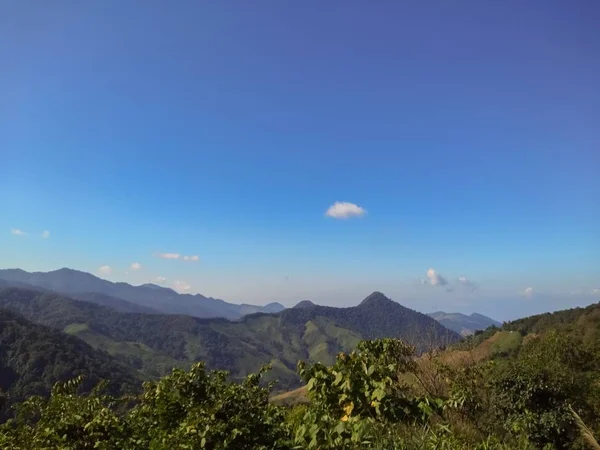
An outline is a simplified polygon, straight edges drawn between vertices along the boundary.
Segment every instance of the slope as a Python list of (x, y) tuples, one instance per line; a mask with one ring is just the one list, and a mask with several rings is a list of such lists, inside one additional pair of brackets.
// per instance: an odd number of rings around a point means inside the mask
[(10, 282), (25, 284), (46, 289), (98, 303), (108, 297), (119, 299), (139, 305), (148, 310), (139, 312), (150, 312), (155, 311), (170, 314), (183, 314), (198, 317), (222, 317), (236, 320), (249, 312), (273, 312), (283, 309), (282, 305), (275, 303), (270, 304), (265, 307), (250, 305), (239, 305), (228, 303), (222, 300), (203, 296), (199, 294), (180, 294), (171, 289), (151, 284), (136, 286), (121, 282), (115, 283), (102, 279), (88, 273), (66, 268), (48, 272), (35, 272), (31, 273), (18, 269), (10, 269), (0, 270), (0, 279)]
[(135, 392), (140, 389), (142, 379), (136, 372), (117, 362), (106, 353), (96, 350), (78, 338), (30, 321), (15, 313), (0, 308), (0, 390), (8, 396), (9, 404), (32, 395), (47, 395), (55, 382), (69, 380), (79, 375), (85, 375), (82, 389), (87, 390), (96, 385), (101, 379), (110, 380), (109, 390), (113, 393)]
[(344, 328), (350, 329), (358, 333), (365, 339), (373, 339), (387, 337), (400, 338), (414, 345), (420, 351), (441, 347), (457, 342), (461, 339), (458, 334), (446, 328), (433, 319), (426, 315), (405, 307), (391, 300), (380, 292), (374, 292), (363, 300), (358, 306), (343, 308), (328, 307), (315, 305), (308, 301), (303, 301), (295, 307), (281, 312), (280, 316), (290, 323), (300, 324), (316, 317), (324, 317)]
[(431, 318), (403, 307), (379, 294), (369, 297), (361, 305), (351, 308), (335, 308), (319, 307), (297, 310), (285, 310), (278, 314), (253, 314), (234, 322), (224, 319), (201, 319), (188, 316), (153, 314), (124, 314), (109, 308), (52, 294), (17, 288), (0, 289), (0, 306), (17, 312), (32, 320), (73, 334), (135, 368), (151, 376), (163, 375), (175, 366), (187, 367), (191, 362), (202, 360), (211, 368), (228, 369), (235, 378), (257, 371), (264, 364), (271, 363), (273, 367), (270, 377), (279, 379), (281, 390), (299, 385), (295, 371), (298, 360), (319, 361), (330, 365), (339, 351), (351, 351), (361, 339), (388, 336), (404, 337), (424, 349), (433, 343), (442, 344), (459, 340), (458, 335), (445, 329)]

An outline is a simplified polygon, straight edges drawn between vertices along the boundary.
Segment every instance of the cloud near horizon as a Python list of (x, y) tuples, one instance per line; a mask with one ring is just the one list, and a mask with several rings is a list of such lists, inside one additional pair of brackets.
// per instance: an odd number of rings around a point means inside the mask
[(111, 267), (107, 265), (102, 265), (104, 266), (99, 267), (98, 272), (104, 275), (108, 275), (112, 273), (112, 269)]
[(191, 289), (191, 285), (185, 281), (177, 280), (176, 279), (173, 283), (173, 289), (179, 292), (186, 292), (190, 290)]
[(347, 202), (336, 202), (328, 208), (325, 215), (336, 219), (347, 219), (351, 217), (360, 217), (365, 215), (367, 211), (361, 207), (353, 203)]
[(524, 296), (528, 298), (532, 298), (534, 294), (534, 288), (532, 287), (527, 287), (520, 293)]
[(155, 282), (159, 283), (161, 284), (166, 282), (167, 280), (167, 278), (163, 276), (158, 276), (157, 278), (156, 276)]
[(478, 284), (474, 282), (463, 276), (458, 278), (459, 283), (464, 287), (470, 290), (475, 290), (478, 286)]
[(23, 231), (22, 230), (17, 228), (14, 228), (10, 230), (13, 235), (22, 236), (26, 235), (27, 233)]
[(426, 274), (430, 284), (433, 286), (444, 286), (448, 284), (448, 282), (441, 274), (437, 273), (435, 269), (431, 268), (427, 270)]
[(139, 262), (135, 262), (131, 264), (130, 268), (133, 270), (138, 270), (142, 268), (142, 266)]

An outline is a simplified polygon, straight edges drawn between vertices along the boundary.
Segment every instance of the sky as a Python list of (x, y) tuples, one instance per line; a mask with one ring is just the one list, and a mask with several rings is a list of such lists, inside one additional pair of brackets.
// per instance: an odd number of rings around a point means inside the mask
[(600, 301), (600, 28), (600, 4), (596, 1), (409, 2), (153, 1), (20, 1), (0, 4), (0, 267), (44, 272), (66, 266), (130, 284), (155, 283), (234, 302), (294, 304), (303, 299), (335, 306), (354, 305), (375, 289), (412, 308), (426, 312), (437, 310), (486, 313), (500, 320)]

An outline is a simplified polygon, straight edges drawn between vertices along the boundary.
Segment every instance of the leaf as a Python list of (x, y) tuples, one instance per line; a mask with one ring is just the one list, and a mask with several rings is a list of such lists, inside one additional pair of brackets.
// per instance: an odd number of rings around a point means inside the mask
[(343, 378), (343, 373), (341, 372), (337, 372), (335, 378), (334, 382), (333, 380), (333, 385), (336, 386), (340, 384)]
[(344, 408), (344, 412), (345, 410), (346, 415), (350, 416), (352, 412), (354, 407), (354, 403), (353, 402), (349, 402)]

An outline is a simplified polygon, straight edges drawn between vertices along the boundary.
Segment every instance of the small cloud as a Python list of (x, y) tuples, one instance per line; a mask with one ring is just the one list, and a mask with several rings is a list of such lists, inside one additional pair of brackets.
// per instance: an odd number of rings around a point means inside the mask
[(162, 276), (158, 276), (157, 278), (156, 276), (155, 282), (161, 284), (165, 283), (167, 280), (167, 278)]
[(353, 203), (345, 202), (336, 202), (328, 208), (325, 215), (336, 219), (347, 219), (351, 217), (357, 217), (364, 216), (367, 211), (361, 207)]
[(429, 280), (429, 283), (433, 286), (444, 286), (448, 284), (448, 282), (443, 276), (436, 272), (436, 270), (432, 268), (429, 268), (426, 273)]
[(20, 229), (14, 228), (10, 230), (13, 235), (22, 236), (26, 235), (28, 233), (26, 233)]
[(177, 253), (160, 253), (156, 255), (160, 258), (167, 259), (180, 259), (181, 255)]
[(592, 295), (600, 295), (600, 289), (598, 288), (596, 288), (592, 290)]
[(131, 264), (130, 268), (133, 270), (138, 270), (142, 268), (142, 266), (139, 262), (135, 262)]
[(195, 255), (191, 256), (183, 256), (182, 260), (183, 259), (185, 261), (191, 261), (196, 262), (200, 260), (199, 256)]
[(181, 292), (186, 292), (190, 290), (191, 289), (191, 285), (184, 281), (179, 280), (175, 280), (173, 284), (173, 287), (176, 291)]
[(470, 290), (474, 290), (478, 287), (477, 283), (473, 282), (465, 277), (464, 276), (458, 278), (459, 283), (464, 287)]
[(527, 287), (520, 293), (524, 296), (528, 298), (532, 298), (534, 294), (534, 290), (533, 287)]
[(113, 272), (111, 267), (107, 265), (102, 265), (104, 266), (99, 267), (98, 272), (104, 275), (108, 275)]
[(42, 238), (46, 239), (50, 237), (50, 231), (46, 230), (41, 233)]

